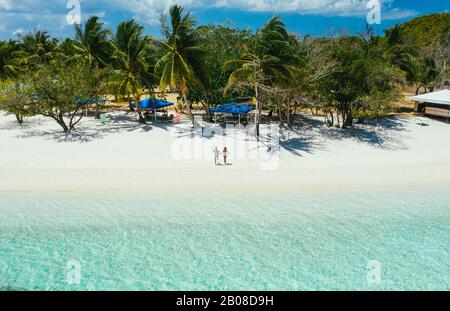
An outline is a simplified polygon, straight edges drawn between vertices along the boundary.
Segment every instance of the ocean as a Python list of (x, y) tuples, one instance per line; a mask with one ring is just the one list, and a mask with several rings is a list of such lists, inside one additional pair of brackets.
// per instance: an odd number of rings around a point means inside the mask
[(201, 189), (195, 194), (121, 193), (0, 193), (0, 290), (355, 290), (450, 290), (450, 189), (392, 189), (299, 191), (295, 193), (273, 193), (223, 194), (201, 193)]

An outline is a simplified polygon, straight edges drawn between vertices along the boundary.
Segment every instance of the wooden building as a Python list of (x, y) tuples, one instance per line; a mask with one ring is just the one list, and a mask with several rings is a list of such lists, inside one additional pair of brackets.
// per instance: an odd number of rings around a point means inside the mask
[(415, 112), (430, 116), (445, 118), (448, 122), (450, 118), (450, 90), (443, 90), (434, 92), (415, 96), (410, 99), (416, 102), (415, 108)]

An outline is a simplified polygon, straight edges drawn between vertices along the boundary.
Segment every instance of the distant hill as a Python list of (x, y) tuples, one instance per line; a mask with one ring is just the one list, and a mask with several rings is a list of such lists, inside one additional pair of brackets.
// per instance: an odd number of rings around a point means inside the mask
[(437, 13), (419, 17), (399, 25), (405, 39), (411, 42), (415, 42), (419, 46), (423, 47), (427, 46), (431, 44), (437, 40), (442, 40), (443, 36), (450, 37), (450, 13)]

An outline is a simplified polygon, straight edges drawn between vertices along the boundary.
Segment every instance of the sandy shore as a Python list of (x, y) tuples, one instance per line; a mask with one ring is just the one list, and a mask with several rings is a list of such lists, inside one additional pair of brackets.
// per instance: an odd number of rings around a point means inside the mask
[[(281, 138), (281, 144), (277, 146), (276, 127), (264, 127), (262, 139), (259, 143), (252, 137), (244, 135), (244, 130), (229, 130), (226, 136), (201, 137), (201, 130), (193, 134), (187, 121), (177, 125), (137, 125), (134, 114), (114, 113), (109, 115), (110, 121), (104, 125), (90, 117), (84, 119), (78, 132), (68, 135), (62, 133), (54, 121), (38, 117), (30, 119), (21, 127), (15, 124), (14, 117), (0, 114), (0, 192), (26, 191), (59, 192), (100, 191), (105, 192), (162, 192), (175, 193), (193, 191), (205, 192), (242, 191), (248, 192), (269, 191), (300, 191), (306, 189), (373, 187), (435, 186), (450, 187), (450, 146), (447, 142), (450, 135), (450, 125), (421, 117), (401, 117), (385, 119), (358, 126), (353, 131), (325, 127), (319, 120), (305, 114), (298, 120), (294, 131), (286, 132)], [(213, 146), (228, 146), (232, 165), (215, 167), (213, 163)]]

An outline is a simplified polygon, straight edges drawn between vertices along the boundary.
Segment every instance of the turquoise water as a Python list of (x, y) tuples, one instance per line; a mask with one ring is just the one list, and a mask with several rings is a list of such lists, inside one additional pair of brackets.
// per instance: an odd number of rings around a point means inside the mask
[[(251, 194), (238, 196), (205, 194), (194, 197), (182, 196), (98, 194), (94, 195), (70, 194), (2, 194), (0, 198), (0, 288), (34, 290), (450, 290), (450, 190), (420, 191), (412, 190), (390, 191), (354, 191), (343, 192), (317, 192), (290, 194)], [(368, 264), (370, 260), (379, 262), (378, 282), (367, 282)], [(68, 282), (68, 277), (75, 270), (80, 279)], [(79, 263), (79, 267), (68, 266), (68, 263)]]

